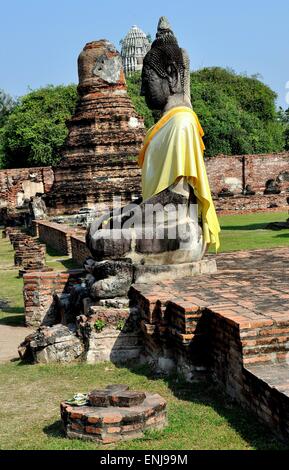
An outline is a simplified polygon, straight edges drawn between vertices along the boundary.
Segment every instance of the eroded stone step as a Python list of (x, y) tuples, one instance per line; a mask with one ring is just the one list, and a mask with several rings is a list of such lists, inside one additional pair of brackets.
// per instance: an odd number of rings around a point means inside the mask
[(268, 364), (248, 365), (245, 369), (256, 376), (260, 380), (266, 383), (269, 387), (274, 388), (279, 391), (289, 396), (289, 353), (288, 356), (288, 363), (286, 362), (275, 364), (272, 368), (272, 364)]

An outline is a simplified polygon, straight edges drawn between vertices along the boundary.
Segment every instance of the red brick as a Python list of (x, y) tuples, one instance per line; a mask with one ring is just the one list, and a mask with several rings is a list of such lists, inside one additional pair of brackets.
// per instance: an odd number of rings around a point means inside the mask
[(73, 422), (73, 423), (70, 424), (70, 428), (73, 430), (77, 430), (81, 431), (83, 430), (83, 426), (81, 424)]
[(119, 433), (121, 430), (121, 428), (119, 427), (107, 427), (106, 430), (107, 433), (111, 434), (115, 433)]
[(130, 432), (142, 429), (143, 427), (143, 423), (135, 423), (137, 424), (133, 424), (121, 426), (121, 432)]
[(101, 434), (103, 430), (102, 428), (98, 428), (93, 426), (86, 426), (85, 428), (85, 432), (87, 432), (89, 434), (96, 434), (100, 435)]
[(83, 417), (83, 413), (79, 412), (73, 411), (70, 414), (70, 418), (73, 419), (81, 419)]
[(100, 417), (90, 416), (87, 418), (87, 422), (93, 424), (98, 423), (96, 424), (100, 424), (102, 421), (102, 419)]
[(102, 420), (104, 424), (108, 424), (117, 423), (121, 422), (122, 419), (122, 415), (119, 413), (113, 413), (109, 415), (104, 415)]

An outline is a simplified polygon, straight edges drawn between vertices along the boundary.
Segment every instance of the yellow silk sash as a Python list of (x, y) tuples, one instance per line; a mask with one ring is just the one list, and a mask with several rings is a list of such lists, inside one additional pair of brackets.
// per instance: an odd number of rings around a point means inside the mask
[(203, 151), (205, 150), (205, 146), (203, 142), (202, 137), (204, 136), (204, 132), (202, 128), (197, 115), (192, 109), (185, 107), (177, 107), (165, 113), (159, 121), (152, 127), (148, 131), (145, 138), (143, 146), (139, 152), (138, 161), (139, 166), (142, 167), (143, 165), (145, 154), (148, 146), (150, 142), (159, 130), (175, 115), (180, 112), (191, 112), (194, 117), (198, 127), (199, 133), (201, 138), (201, 142)]
[(138, 161), (142, 169), (142, 187), (143, 199), (146, 200), (164, 190), (175, 183), (178, 178), (185, 177), (193, 188), (199, 204), (199, 210), (202, 217), (204, 241), (210, 244), (215, 244), (217, 251), (220, 245), (219, 240), (220, 229), (212, 198), (203, 157), (205, 147), (202, 138), (204, 134), (196, 113), (189, 108), (183, 107), (177, 107), (169, 111), (148, 131), (142, 148), (140, 152)]

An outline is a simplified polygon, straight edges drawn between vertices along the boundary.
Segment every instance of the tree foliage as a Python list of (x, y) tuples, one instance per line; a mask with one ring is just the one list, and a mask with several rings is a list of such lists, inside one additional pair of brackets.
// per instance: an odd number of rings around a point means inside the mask
[[(222, 154), (231, 155), (257, 153), (268, 153), (289, 149), (289, 111), (276, 110), (275, 106), (276, 94), (256, 77), (249, 77), (236, 74), (232, 71), (216, 67), (202, 69), (191, 74), (191, 90), (193, 106), (199, 117), (205, 133), (206, 156)], [(74, 112), (77, 101), (76, 85), (67, 86), (49, 86), (30, 92), (16, 102), (4, 92), (0, 90), (0, 167), (44, 166), (58, 163), (67, 134), (66, 122)], [(150, 128), (160, 116), (147, 109), (144, 97), (140, 97), (141, 73), (135, 73), (127, 78), (128, 92), (138, 113), (144, 117), (146, 127)]]
[(278, 112), (278, 116), (280, 121), (283, 125), (284, 126), (285, 140), (285, 150), (289, 151), (289, 107), (287, 110), (283, 110), (281, 107)]
[[(205, 132), (206, 155), (211, 156), (222, 154), (232, 155), (276, 152), (284, 150), (285, 145), (284, 124), (280, 122), (275, 106), (276, 94), (256, 77), (250, 77), (235, 74), (232, 70), (215, 67), (207, 68), (191, 73), (191, 92), (193, 107), (199, 117)], [(147, 108), (143, 99), (138, 96), (140, 87), (141, 76), (137, 73), (128, 78), (128, 89), (136, 109), (145, 119), (146, 126), (150, 127), (154, 121), (153, 115)]]
[(155, 122), (152, 111), (148, 109), (144, 97), (140, 96), (141, 82), (141, 76), (140, 72), (135, 72), (126, 78), (128, 93), (137, 112), (144, 118), (144, 122), (147, 129), (149, 129)]
[(5, 90), (0, 90), (0, 168), (2, 168), (4, 164), (4, 159), (3, 138), (3, 128), (16, 103), (16, 101), (8, 94), (3, 91)]
[(8, 117), (2, 129), (2, 151), (5, 157), (5, 167), (12, 167), (41, 166), (57, 164), (60, 158), (61, 149), (65, 141), (68, 131), (66, 124), (66, 120), (70, 118), (75, 108), (77, 100), (77, 93), (75, 84), (66, 86), (49, 86), (31, 92), (21, 98)]
[(0, 89), (0, 128), (2, 128), (6, 121), (9, 115), (12, 111), (13, 109), (16, 104), (16, 102), (11, 96)]

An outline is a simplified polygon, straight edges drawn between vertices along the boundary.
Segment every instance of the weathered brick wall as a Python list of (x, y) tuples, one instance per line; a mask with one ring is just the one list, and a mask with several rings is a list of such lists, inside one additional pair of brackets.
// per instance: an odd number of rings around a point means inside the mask
[(34, 327), (38, 327), (42, 324), (48, 324), (53, 323), (54, 311), (54, 305), (53, 298), (55, 294), (69, 293), (73, 285), (79, 283), (84, 271), (80, 270), (72, 270), (67, 272), (34, 272), (28, 273), (23, 276), (24, 285), (23, 290), (25, 313), (25, 321), (27, 326)]
[(54, 249), (60, 254), (67, 255), (71, 255), (71, 241), (70, 237), (72, 230), (67, 226), (63, 224), (59, 224), (51, 222), (47, 222), (37, 221), (36, 224), (37, 228), (37, 232), (39, 239)]
[[(165, 370), (168, 371), (169, 361), (173, 360), (181, 372), (182, 358), (193, 373), (193, 378), (198, 377), (201, 371), (207, 371), (222, 388), (245, 408), (251, 410), (261, 422), (270, 426), (271, 430), (288, 441), (289, 435), (288, 360), (289, 336), (289, 322), (286, 316), (286, 306), (282, 308), (279, 303), (280, 312), (270, 305), (267, 309), (268, 315), (256, 314), (253, 298), (244, 296), (244, 291), (237, 297), (242, 282), (240, 278), (240, 269), (236, 269), (234, 279), (232, 266), (240, 256), (239, 267), (246, 264), (246, 258), (240, 253), (234, 255), (230, 253), (228, 266), (230, 276), (219, 275), (205, 281), (188, 279), (162, 282), (157, 285), (147, 285), (135, 284), (130, 291), (131, 304), (138, 310), (143, 333), (143, 343), (148, 360), (156, 369), (159, 359), (165, 360)], [(273, 290), (272, 281), (277, 273), (273, 270), (272, 280), (267, 279), (267, 295), (265, 276), (259, 292), (262, 299), (270, 303), (274, 292), (286, 302), (289, 294), (284, 289), (285, 281), (281, 289), (284, 294)], [(286, 254), (286, 250), (273, 250), (268, 256), (282, 259)], [(246, 274), (245, 282), (251, 285)], [(229, 290), (223, 289), (227, 282)], [(281, 268), (276, 266), (276, 272)]]
[(36, 168), (32, 168), (10, 169), (0, 170), (0, 207), (12, 207), (21, 206), (25, 199), (28, 199), (33, 196), (38, 192), (43, 193), (49, 192), (52, 187), (54, 180), (54, 174), (51, 167), (38, 167)]
[(84, 262), (87, 257), (91, 256), (91, 254), (89, 250), (86, 245), (85, 238), (84, 236), (71, 235), (71, 240), (72, 258), (78, 265), (82, 266)]
[[(89, 166), (89, 175), (87, 175), (88, 167), (69, 166), (69, 161), (63, 168), (57, 167), (56, 175), (51, 167), (28, 168), (20, 169), (0, 170), (0, 207), (15, 207), (23, 202), (24, 198), (29, 198), (37, 192), (49, 193), (56, 178), (59, 185), (62, 181), (71, 181), (75, 186), (80, 170), (81, 178), (81, 196), (78, 192), (76, 204), (94, 206), (95, 200), (88, 195), (92, 190), (91, 185), (86, 178), (93, 177), (94, 185), (97, 178), (101, 181), (108, 174), (116, 180), (126, 178), (128, 191), (137, 194), (139, 190), (140, 178), (140, 173), (133, 163), (122, 168), (116, 167), (114, 163), (109, 161), (100, 163), (99, 157), (98, 162), (94, 167), (94, 174), (90, 175), (93, 167)], [(236, 156), (219, 156), (205, 159), (209, 181), (213, 195), (217, 195), (225, 186), (238, 195), (246, 185), (250, 185), (257, 194), (262, 195), (267, 181), (281, 176), (280, 187), (283, 193), (278, 200), (278, 205), (282, 207), (286, 206), (286, 197), (289, 187), (289, 153)], [(58, 211), (50, 209), (51, 213), (64, 213), (67, 205), (71, 204), (72, 193), (68, 195), (66, 191), (62, 206)], [(257, 199), (252, 203), (260, 209), (268, 208), (267, 199)], [(236, 204), (231, 200), (220, 199), (218, 205), (226, 211), (228, 203)], [(112, 194), (116, 188), (104, 186), (100, 191)], [(241, 202), (251, 211), (251, 198), (249, 197)], [(98, 205), (102, 202), (101, 192), (98, 196)], [(87, 188), (87, 194), (83, 190), (83, 180)], [(233, 209), (239, 209), (239, 200)]]
[(235, 180), (235, 184), (239, 185), (240, 190), (238, 192), (240, 193), (242, 189), (243, 185), (243, 157), (223, 156), (217, 156), (219, 157), (207, 158), (206, 157), (205, 161), (208, 177), (212, 193), (216, 196), (225, 186), (231, 186), (227, 183), (233, 178)]
[(77, 237), (74, 241), (74, 259), (81, 264), (90, 253), (86, 248), (85, 243), (85, 229), (75, 227), (71, 227), (65, 224), (60, 224), (47, 221), (37, 221), (39, 220), (33, 222), (33, 227), (34, 235), (61, 254), (70, 256), (73, 255), (72, 248), (72, 236)]
[(238, 194), (246, 185), (250, 185), (255, 192), (259, 194), (263, 194), (267, 181), (271, 179), (275, 179), (284, 173), (288, 173), (288, 178), (280, 183), (283, 191), (289, 190), (289, 152), (284, 153), (236, 156), (218, 156), (206, 159), (206, 164), (208, 176), (210, 183), (212, 192), (217, 195), (224, 187), (229, 187), (234, 193)]
[(287, 199), (289, 197), (289, 193), (283, 193), (278, 195), (261, 195), (257, 194), (254, 196), (241, 196), (236, 195), (232, 197), (220, 198), (214, 198), (214, 202), (216, 210), (220, 213), (233, 213), (250, 212), (278, 210), (279, 211), (284, 210), (284, 211), (288, 210), (288, 206)]
[[(243, 382), (242, 393), (239, 397), (239, 400), (243, 406), (251, 410), (257, 416), (259, 421), (263, 423), (265, 422), (272, 431), (280, 438), (280, 437), (287, 442), (289, 437), (289, 424), (288, 411), (289, 399), (286, 391), (282, 392), (279, 387), (274, 386), (274, 382), (270, 384), (270, 378), (268, 377), (260, 379), (255, 373), (245, 368), (243, 375)], [(272, 372), (272, 376), (274, 377), (274, 372)]]
[(274, 179), (281, 176), (287, 173), (285, 181), (280, 181), (280, 189), (286, 191), (289, 189), (289, 153), (285, 153), (283, 154), (261, 155), (245, 156), (245, 183), (251, 185), (255, 192), (262, 194), (265, 188), (266, 182), (270, 179)]
[(207, 344), (209, 349), (210, 363), (213, 377), (221, 386), (225, 388), (227, 392), (232, 398), (237, 399), (240, 397), (243, 385), (243, 359), (242, 344), (240, 336), (240, 329), (237, 323), (213, 311), (204, 311), (204, 320), (208, 326)]
[[(274, 370), (274, 366), (283, 362), (283, 367), (286, 367), (286, 360), (289, 354), (285, 347), (288, 342), (288, 325), (285, 320), (277, 329), (275, 325), (261, 326), (263, 322), (257, 323), (247, 328), (241, 328), (238, 323), (212, 311), (206, 311), (205, 315), (209, 328), (208, 343), (213, 377), (220, 386), (235, 400), (255, 414), (260, 422), (267, 424), (274, 433), (288, 441), (289, 433), (288, 412), (289, 400), (286, 390), (286, 383), (283, 388), (278, 385), (278, 371)], [(262, 370), (266, 371), (262, 377)]]

